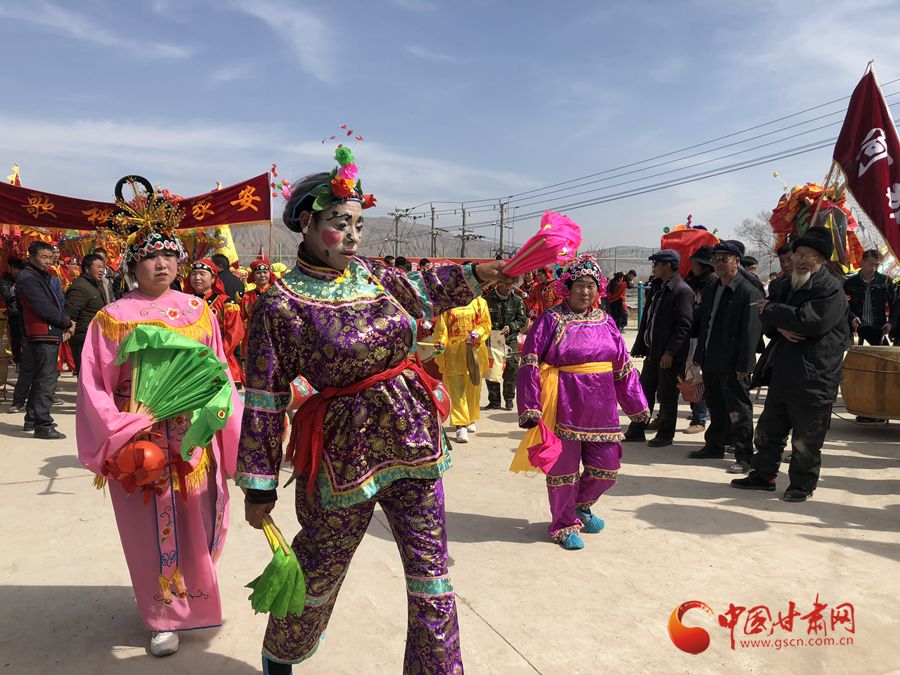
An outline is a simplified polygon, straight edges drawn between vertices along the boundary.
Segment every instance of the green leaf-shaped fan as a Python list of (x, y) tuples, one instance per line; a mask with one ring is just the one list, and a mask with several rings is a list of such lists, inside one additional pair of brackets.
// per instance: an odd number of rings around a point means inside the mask
[(263, 531), (274, 554), (272, 559), (261, 575), (245, 586), (254, 590), (249, 597), (252, 607), (256, 613), (268, 613), (277, 618), (284, 618), (288, 612), (299, 616), (304, 610), (306, 591), (305, 579), (298, 560), (293, 550), (287, 543), (271, 517), (266, 515), (263, 524)]
[(232, 413), (231, 393), (232, 389), (226, 366), (211, 348), (195, 340), (161, 327), (140, 324), (121, 342), (115, 364), (120, 365), (130, 358), (132, 363), (132, 387), (129, 411), (145, 414), (155, 422), (171, 418), (179, 414), (191, 413), (191, 426), (181, 443), (181, 458), (188, 462), (193, 447), (204, 447), (209, 444), (215, 432), (223, 428)]

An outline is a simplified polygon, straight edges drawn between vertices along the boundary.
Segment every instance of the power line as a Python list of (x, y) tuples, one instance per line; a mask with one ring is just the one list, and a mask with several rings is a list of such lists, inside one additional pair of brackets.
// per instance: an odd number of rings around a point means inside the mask
[[(506, 196), (508, 201), (516, 201), (527, 195), (544, 192), (548, 194), (568, 191), (564, 190), (546, 191), (560, 186), (568, 185), (636, 166), (675, 155), (743, 134), (832, 105), (850, 98), (846, 96), (787, 115), (728, 134), (638, 161), (538, 188)], [(571, 186), (568, 190), (622, 176), (649, 170), (661, 166), (703, 155), (716, 150), (742, 144), (814, 122), (843, 112), (841, 109), (827, 114), (812, 118), (777, 129), (690, 155), (673, 159), (600, 180)], [(474, 213), (496, 210), (496, 204), (489, 207), (477, 207), (468, 211)], [(498, 197), (466, 201), (467, 204), (495, 202)], [(456, 214), (457, 208), (436, 212), (440, 215)], [(899, 78), (881, 84), (882, 89), (888, 85), (900, 82)], [(427, 203), (442, 204), (454, 204), (458, 202), (435, 201)], [(894, 92), (884, 96), (888, 98), (900, 94), (900, 92)], [(763, 147), (774, 143), (769, 143), (755, 147)], [(408, 210), (413, 211), (422, 204)], [(813, 129), (800, 133), (809, 133)], [(831, 125), (823, 125), (820, 129)], [(782, 139), (778, 142), (789, 139)]]
[[(787, 158), (807, 153), (833, 145), (837, 139), (833, 138), (804, 146), (793, 151), (777, 153), (760, 158), (756, 158), (722, 168), (645, 186), (642, 186), (625, 191), (588, 200), (566, 204), (558, 204), (548, 208), (556, 210), (572, 210), (623, 199), (643, 193), (649, 190), (658, 190), (690, 183), (758, 166), (774, 160)], [(469, 229), (492, 226), (494, 221), (485, 221), (469, 225)], [(518, 215), (519, 219), (540, 215), (544, 209)]]

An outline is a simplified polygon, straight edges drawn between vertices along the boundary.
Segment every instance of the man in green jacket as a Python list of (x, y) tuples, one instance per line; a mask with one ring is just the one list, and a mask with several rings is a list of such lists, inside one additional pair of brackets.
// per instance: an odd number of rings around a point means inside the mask
[[(518, 350), (518, 335), (525, 327), (527, 320), (523, 301), (512, 290), (511, 284), (500, 282), (484, 296), (490, 312), (492, 331), (498, 331), (505, 337), (507, 348), (507, 356), (502, 378), (502, 390), (506, 411), (514, 408), (516, 378), (520, 361), (515, 355)], [(501, 409), (501, 383), (487, 380), (489, 403), (485, 409)]]

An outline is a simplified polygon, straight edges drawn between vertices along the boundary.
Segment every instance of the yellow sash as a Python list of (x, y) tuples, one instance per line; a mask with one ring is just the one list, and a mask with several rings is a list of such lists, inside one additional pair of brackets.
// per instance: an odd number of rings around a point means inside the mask
[[(599, 361), (568, 366), (556, 367), (542, 362), (540, 368), (541, 407), (543, 422), (551, 432), (555, 429), (557, 415), (559, 376), (559, 372), (579, 374), (612, 372), (612, 362), (606, 361)], [(509, 470), (514, 472), (531, 471), (540, 472), (538, 468), (533, 466), (529, 460), (528, 449), (541, 442), (540, 429), (538, 425), (527, 430), (522, 440), (511, 464)]]

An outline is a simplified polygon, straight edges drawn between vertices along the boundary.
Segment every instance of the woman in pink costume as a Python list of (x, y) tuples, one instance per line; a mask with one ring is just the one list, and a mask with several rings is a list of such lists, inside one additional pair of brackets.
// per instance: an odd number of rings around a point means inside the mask
[[(242, 407), (232, 383), (233, 412), (224, 429), (216, 434), (210, 445), (179, 466), (146, 497), (140, 490), (130, 493), (115, 479), (107, 482), (139, 611), (146, 627), (151, 631), (150, 652), (157, 657), (173, 653), (178, 649), (178, 631), (221, 625), (221, 607), (214, 563), (222, 550), (228, 525), (228, 491), (225, 479), (234, 473)], [(165, 437), (165, 442), (155, 437), (169, 460), (180, 456), (180, 442), (190, 424), (187, 417), (180, 416), (155, 423), (147, 416), (126, 411), (131, 393), (131, 361), (115, 366), (119, 344), (140, 323), (164, 328), (196, 340), (212, 348), (222, 361), (226, 359), (218, 326), (202, 299), (169, 289), (185, 256), (181, 243), (174, 235), (174, 209), (163, 208), (153, 213), (154, 197), (150, 196), (145, 213), (130, 211), (131, 225), (141, 227), (131, 237), (123, 255), (123, 265), (138, 287), (99, 312), (89, 327), (84, 344), (77, 402), (76, 431), (80, 461), (94, 473), (106, 477), (106, 460), (112, 458), (140, 432), (148, 429)]]

